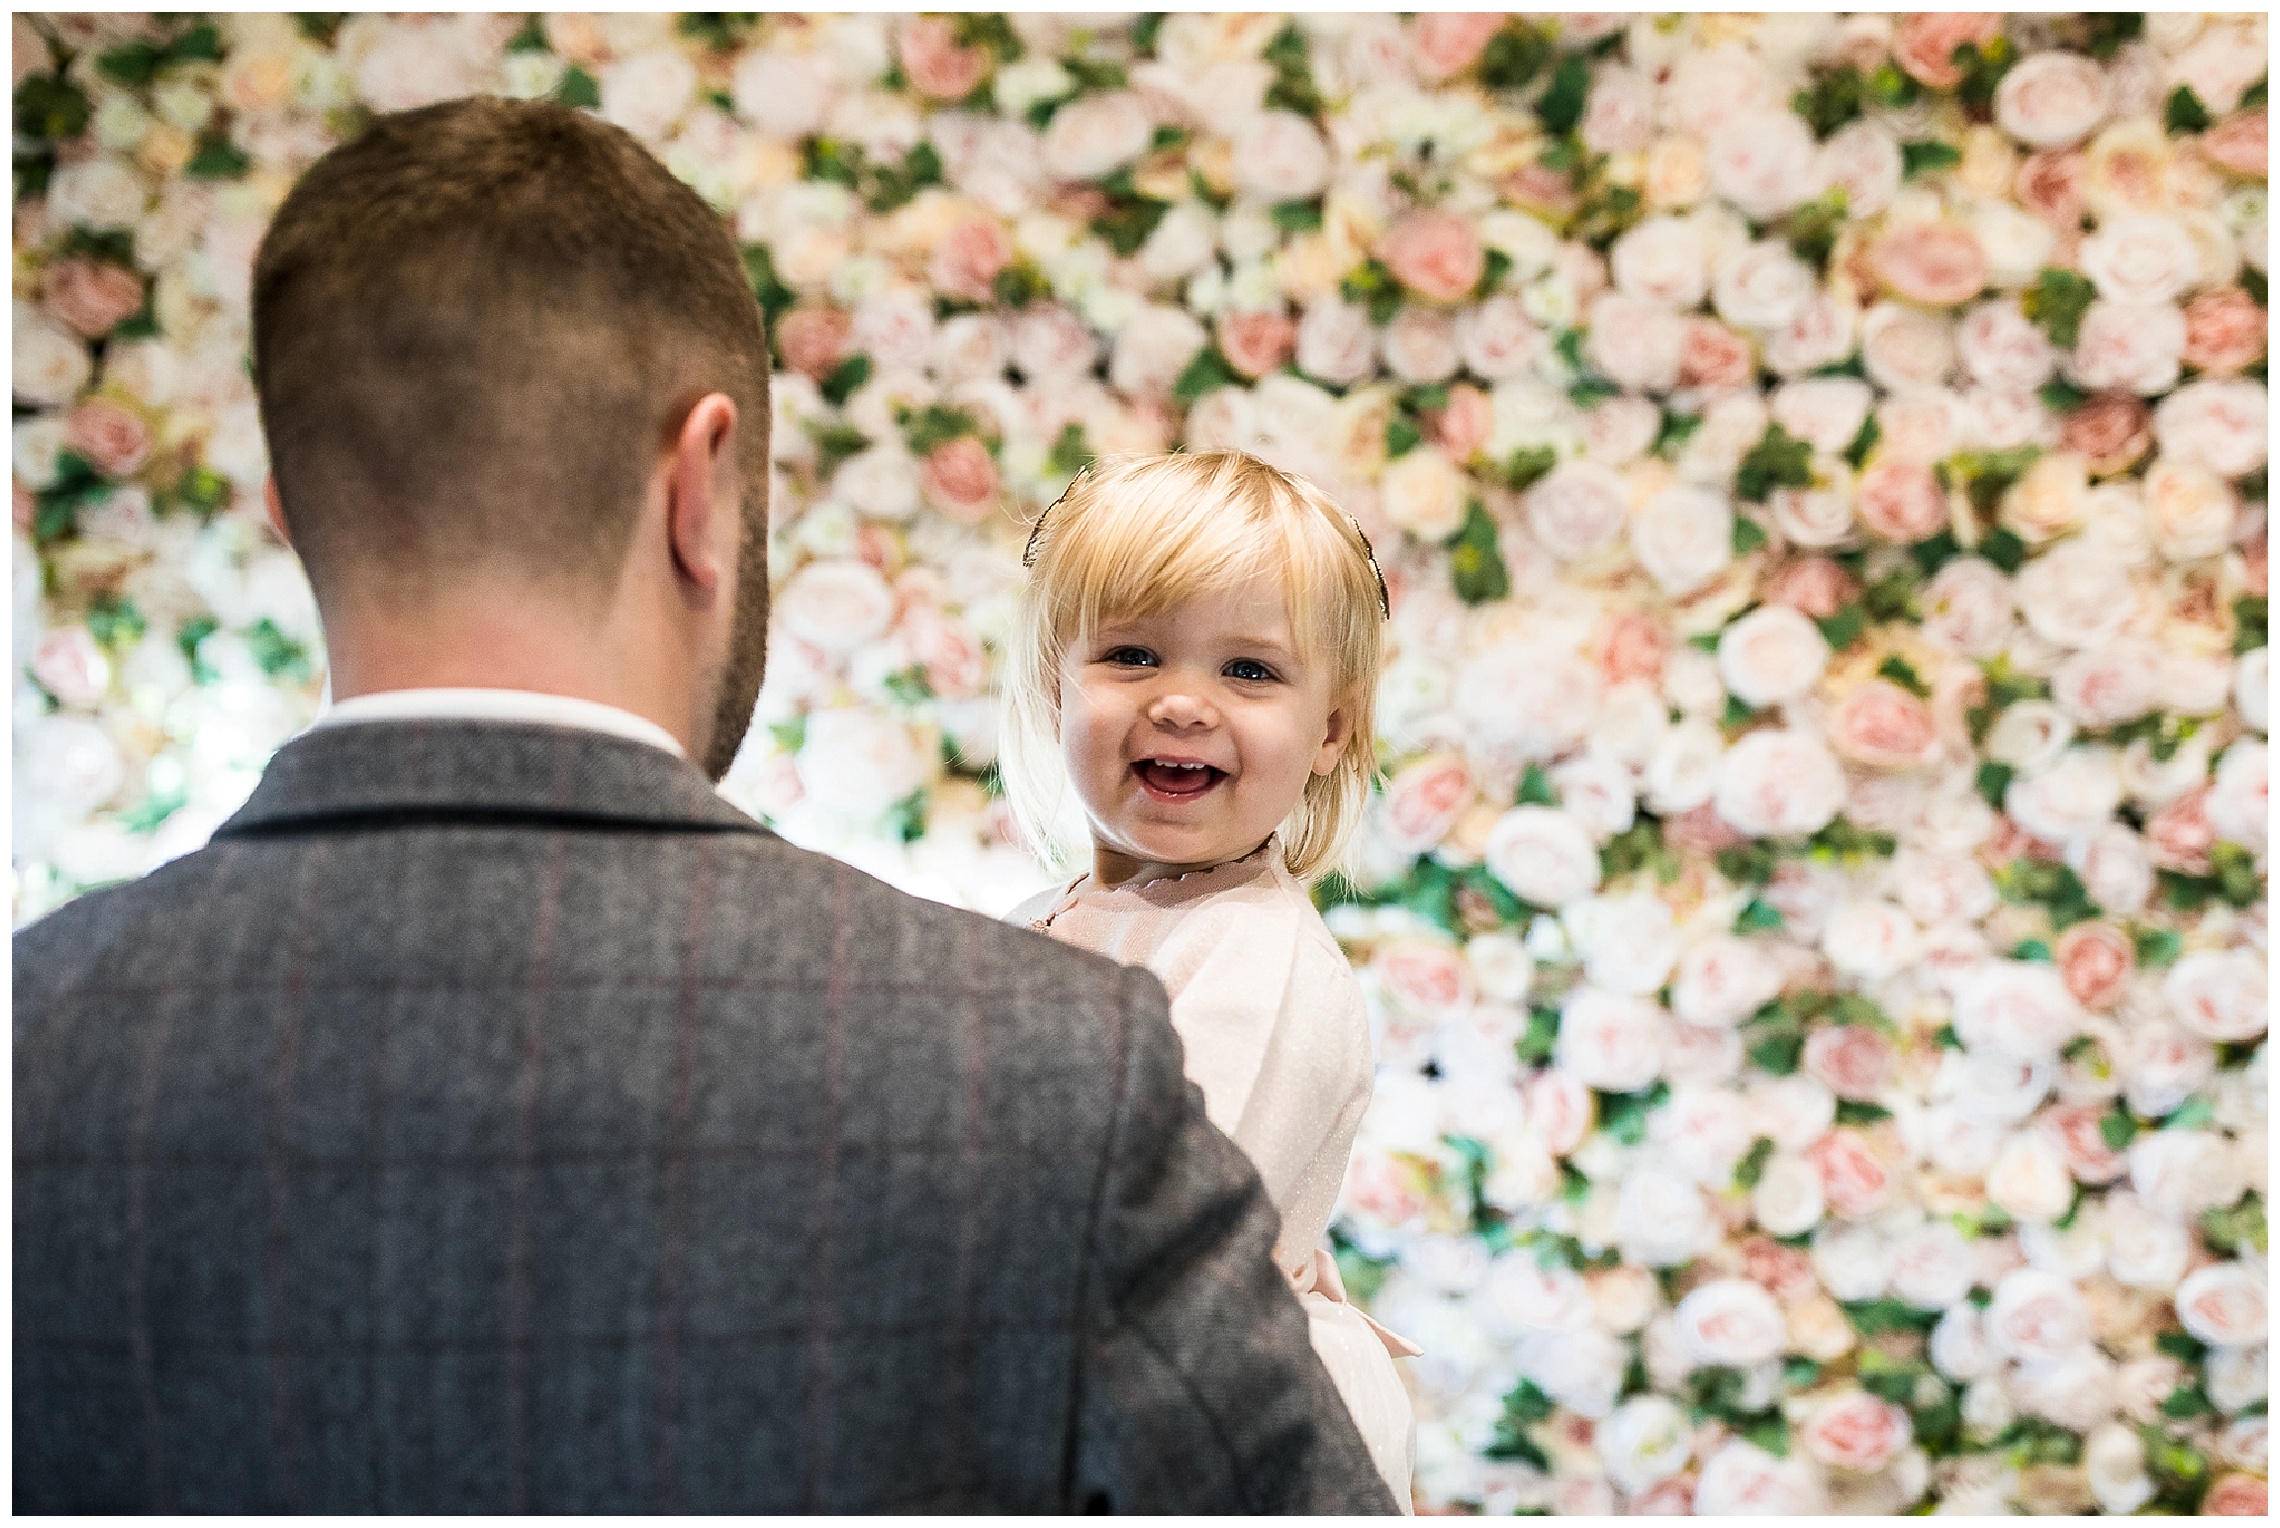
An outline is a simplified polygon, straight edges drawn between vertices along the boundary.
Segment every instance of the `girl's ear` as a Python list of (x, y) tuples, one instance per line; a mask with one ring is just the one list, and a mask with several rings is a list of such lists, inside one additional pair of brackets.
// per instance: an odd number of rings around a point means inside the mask
[(1346, 748), (1352, 732), (1352, 707), (1350, 703), (1339, 705), (1330, 712), (1326, 723), (1324, 737), (1316, 752), (1311, 766), (1313, 774), (1326, 776), (1333, 772)]

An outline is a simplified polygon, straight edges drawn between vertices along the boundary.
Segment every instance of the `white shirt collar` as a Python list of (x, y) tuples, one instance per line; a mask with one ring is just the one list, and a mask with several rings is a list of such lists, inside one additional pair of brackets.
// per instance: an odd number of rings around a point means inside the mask
[(619, 708), (584, 699), (524, 690), (475, 688), (421, 688), (372, 693), (330, 703), (310, 728), (385, 721), (451, 719), (511, 721), (580, 729), (623, 737), (687, 758), (684, 747), (661, 725)]

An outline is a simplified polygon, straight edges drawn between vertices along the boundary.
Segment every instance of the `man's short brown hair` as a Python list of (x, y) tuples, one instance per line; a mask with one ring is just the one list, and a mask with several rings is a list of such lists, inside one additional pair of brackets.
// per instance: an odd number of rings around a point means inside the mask
[(463, 571), (511, 569), (600, 598), (621, 571), (646, 476), (699, 396), (718, 390), (737, 400), (747, 503), (765, 505), (768, 364), (762, 319), (735, 246), (718, 216), (626, 132), (564, 106), (478, 97), (381, 117), (362, 135), (318, 159), (283, 202), (260, 248), (251, 292), (255, 369), (262, 419), (285, 518), (322, 602), (345, 569), (413, 600)]

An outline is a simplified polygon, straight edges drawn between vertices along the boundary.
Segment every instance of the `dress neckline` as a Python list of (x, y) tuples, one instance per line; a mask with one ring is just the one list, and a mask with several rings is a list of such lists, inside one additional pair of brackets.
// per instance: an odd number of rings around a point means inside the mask
[(1270, 869), (1279, 853), (1279, 835), (1271, 835), (1257, 849), (1237, 858), (1183, 873), (1136, 877), (1112, 887), (1088, 886), (1093, 874), (1088, 870), (1068, 883), (1050, 911), (1030, 924), (1035, 931), (1045, 932), (1057, 917), (1088, 898), (1111, 900), (1126, 894), (1136, 897), (1151, 888), (1176, 885), (1218, 876), (1239, 867), (1254, 867), (1262, 860)]

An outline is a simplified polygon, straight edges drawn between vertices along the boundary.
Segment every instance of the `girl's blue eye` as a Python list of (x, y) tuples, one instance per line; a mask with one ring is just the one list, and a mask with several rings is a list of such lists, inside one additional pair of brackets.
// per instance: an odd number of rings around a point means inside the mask
[(1271, 681), (1277, 676), (1263, 664), (1251, 659), (1238, 659), (1230, 662), (1224, 670), (1227, 677), (1251, 681)]
[(1147, 649), (1129, 645), (1115, 648), (1103, 655), (1103, 662), (1121, 666), (1152, 666), (1155, 662), (1155, 656)]

